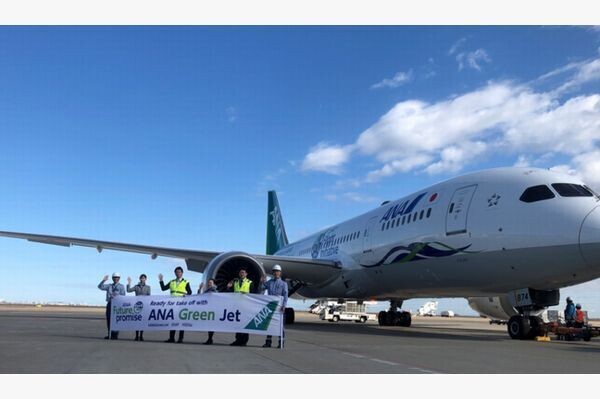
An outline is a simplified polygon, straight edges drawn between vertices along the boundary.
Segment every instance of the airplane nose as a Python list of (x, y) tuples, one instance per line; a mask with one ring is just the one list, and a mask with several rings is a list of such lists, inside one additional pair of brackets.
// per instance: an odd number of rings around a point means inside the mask
[(581, 252), (585, 262), (590, 266), (597, 269), (600, 269), (600, 206), (595, 208), (585, 217), (581, 227), (579, 238)]

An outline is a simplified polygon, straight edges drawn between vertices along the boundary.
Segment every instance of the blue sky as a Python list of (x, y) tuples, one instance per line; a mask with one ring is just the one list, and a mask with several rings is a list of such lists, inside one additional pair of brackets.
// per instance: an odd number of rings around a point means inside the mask
[[(292, 240), (377, 206), (381, 200), (398, 197), (460, 173), (496, 166), (527, 165), (554, 168), (578, 175), (600, 190), (600, 29), (588, 27), (0, 27), (0, 229), (196, 249), (265, 252), (266, 190), (277, 189), (288, 233)], [(103, 275), (117, 271), (134, 278), (144, 271), (155, 288), (157, 273), (170, 274), (177, 261), (159, 258), (155, 261), (140, 255), (38, 245), (9, 239), (0, 239), (0, 300), (103, 303), (103, 295), (95, 287)], [(600, 316), (599, 284), (595, 281), (567, 290)], [(465, 300), (444, 300), (440, 307), (468, 313)], [(190, 272), (187, 277), (197, 286), (201, 276)], [(406, 306), (415, 310), (424, 300), (412, 300)]]

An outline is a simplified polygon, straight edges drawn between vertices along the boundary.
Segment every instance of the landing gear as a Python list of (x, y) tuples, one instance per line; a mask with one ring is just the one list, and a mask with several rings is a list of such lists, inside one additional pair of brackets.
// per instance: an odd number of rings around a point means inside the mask
[(378, 317), (378, 324), (381, 326), (396, 326), (409, 327), (411, 324), (411, 315), (409, 312), (398, 310), (402, 304), (401, 300), (394, 300), (390, 302), (390, 309), (387, 311), (383, 311), (379, 312)]
[(518, 314), (511, 317), (507, 324), (507, 328), (509, 335), (512, 339), (531, 340), (539, 336), (543, 336), (547, 334), (547, 328), (543, 320), (539, 316), (547, 307), (557, 305), (559, 302), (560, 295), (558, 290), (538, 290), (530, 288), (524, 288), (509, 292), (507, 295), (511, 304)]
[(528, 340), (532, 340), (536, 337), (545, 335), (545, 328), (543, 320), (539, 317), (535, 316), (531, 316), (515, 315), (510, 318), (507, 324), (508, 333), (512, 339)]

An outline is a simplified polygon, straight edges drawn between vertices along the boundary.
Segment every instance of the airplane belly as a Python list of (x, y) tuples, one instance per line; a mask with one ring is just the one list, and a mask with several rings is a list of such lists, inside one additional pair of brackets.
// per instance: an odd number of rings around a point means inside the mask
[(376, 282), (371, 289), (364, 289), (367, 297), (402, 297), (406, 298), (446, 296), (450, 297), (481, 296), (505, 293), (511, 290), (526, 287), (538, 289), (554, 289), (580, 283), (600, 276), (600, 272), (591, 269), (582, 261), (577, 243), (572, 245), (518, 249), (455, 255), (443, 258), (415, 260), (410, 262), (399, 262), (386, 265), (370, 270)]

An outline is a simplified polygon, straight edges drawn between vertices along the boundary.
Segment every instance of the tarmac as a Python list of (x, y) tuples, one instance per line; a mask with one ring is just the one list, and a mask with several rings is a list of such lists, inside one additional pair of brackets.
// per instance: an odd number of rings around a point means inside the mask
[(490, 325), (487, 320), (479, 318), (414, 317), (412, 327), (382, 327), (372, 320), (364, 324), (349, 322), (333, 323), (319, 320), (318, 316), (303, 312), (296, 312), (296, 323), (286, 328), (285, 349), (263, 348), (264, 336), (251, 335), (248, 347), (230, 347), (234, 334), (215, 332), (215, 345), (201, 345), (206, 339), (205, 332), (186, 332), (184, 344), (163, 343), (169, 332), (146, 332), (144, 342), (133, 342), (134, 332), (122, 332), (118, 341), (104, 340), (105, 331), (104, 308), (43, 307), (0, 305), (0, 373), (161, 373), (170, 374), (191, 373), (212, 374), (217, 373), (324, 374), (337, 373), (410, 374), (461, 373), (600, 373), (600, 337), (589, 342), (577, 341), (569, 342), (554, 340), (550, 342), (522, 341), (509, 339), (505, 326)]

